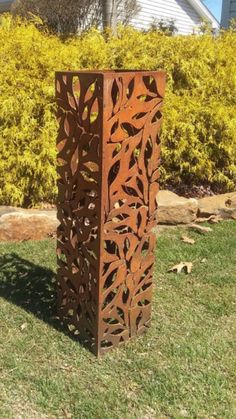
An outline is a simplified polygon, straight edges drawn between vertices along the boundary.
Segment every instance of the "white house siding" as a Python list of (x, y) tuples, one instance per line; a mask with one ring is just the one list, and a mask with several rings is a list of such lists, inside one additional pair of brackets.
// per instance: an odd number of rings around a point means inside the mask
[(9, 11), (12, 3), (14, 1), (12, 0), (0, 0), (0, 13), (3, 12)]
[(221, 23), (223, 27), (227, 27), (229, 24), (230, 19), (235, 18), (236, 18), (236, 0), (223, 0), (222, 9), (222, 18)]
[[(214, 28), (218, 28), (218, 23), (206, 8), (200, 0), (137, 0), (141, 8), (141, 10), (137, 16), (132, 20), (131, 24), (137, 28), (142, 29), (148, 29), (154, 20), (174, 20), (179, 34), (185, 34), (183, 35), (191, 34), (198, 31), (198, 28), (202, 21), (202, 16), (212, 23)], [(0, 12), (9, 11), (14, 0), (0, 0)], [(236, 12), (236, 0), (223, 0), (228, 6), (228, 11), (231, 10), (232, 17)], [(122, 1), (120, 4), (120, 8), (122, 8)], [(196, 10), (194, 9), (196, 4)], [(226, 6), (225, 10), (227, 10)]]
[(141, 7), (141, 11), (139, 13), (132, 21), (132, 25), (138, 28), (143, 29), (147, 29), (154, 20), (158, 20), (162, 19), (166, 20), (173, 19), (178, 30), (178, 33), (184, 35), (191, 34), (196, 31), (200, 24), (202, 20), (201, 18), (189, 3), (187, 0), (138, 0)]

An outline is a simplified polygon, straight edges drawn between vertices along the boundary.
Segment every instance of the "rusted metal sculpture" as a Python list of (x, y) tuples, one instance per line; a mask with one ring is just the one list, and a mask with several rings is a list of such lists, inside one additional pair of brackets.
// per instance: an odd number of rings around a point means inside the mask
[(58, 152), (58, 172), (59, 178), (58, 217), (59, 221), (57, 250), (58, 258), (58, 308), (59, 316), (67, 326), (73, 335), (78, 335), (97, 356), (110, 349), (145, 331), (150, 324), (155, 235), (152, 230), (156, 223), (156, 196), (158, 189), (158, 165), (160, 153), (159, 133), (162, 120), (162, 107), (165, 84), (165, 72), (96, 71), (94, 72), (56, 72), (56, 90), (58, 109), (59, 133), (57, 142)]

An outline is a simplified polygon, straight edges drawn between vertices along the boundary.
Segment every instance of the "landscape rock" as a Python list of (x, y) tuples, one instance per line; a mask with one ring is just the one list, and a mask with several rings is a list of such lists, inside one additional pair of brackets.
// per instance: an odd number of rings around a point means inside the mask
[(170, 191), (166, 190), (163, 190), (158, 193), (157, 197), (158, 209), (157, 216), (157, 220), (158, 224), (167, 224), (171, 225), (180, 224), (187, 224), (191, 223), (195, 221), (197, 217), (198, 205), (197, 200), (192, 198), (188, 199), (180, 196)]
[(209, 217), (212, 215), (218, 215), (225, 219), (232, 219), (236, 220), (236, 192), (231, 192), (233, 193), (229, 193), (202, 198), (198, 200), (198, 217)]
[(55, 210), (39, 210), (31, 209), (33, 210), (26, 209), (7, 207), (0, 207), (0, 241), (12, 241), (33, 240), (37, 240), (46, 238), (51, 233), (55, 232), (57, 227), (58, 223)]
[[(157, 219), (159, 228), (166, 226), (174, 226), (180, 224), (191, 224), (198, 221), (210, 221), (213, 216), (215, 222), (219, 219), (232, 219), (236, 220), (236, 192), (208, 197), (197, 200), (192, 198), (188, 199), (180, 196), (168, 190), (161, 190), (157, 196), (158, 208)], [(55, 237), (56, 230), (58, 225), (57, 214), (55, 208), (46, 209), (25, 209), (7, 206), (0, 206), (0, 241), (10, 241), (37, 240), (49, 237)]]

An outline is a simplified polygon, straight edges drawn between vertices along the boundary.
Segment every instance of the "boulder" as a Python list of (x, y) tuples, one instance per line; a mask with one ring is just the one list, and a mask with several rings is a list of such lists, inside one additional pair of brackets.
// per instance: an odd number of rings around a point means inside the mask
[[(219, 216), (225, 219), (236, 219), (236, 192), (219, 195), (203, 198), (198, 200), (181, 197), (171, 191), (165, 190), (161, 190), (157, 196), (158, 207), (157, 216), (158, 225), (168, 225), (189, 224), (194, 222), (198, 218), (207, 218), (213, 215)], [(26, 209), (4, 206), (0, 206), (0, 241), (9, 241), (36, 240), (47, 238), (50, 234), (54, 235), (57, 229), (58, 223), (55, 209)]]
[(157, 216), (157, 220), (158, 224), (167, 224), (171, 225), (180, 224), (187, 224), (191, 223), (196, 220), (197, 216), (198, 206), (197, 200), (192, 198), (190, 199), (178, 196), (179, 195), (167, 190), (163, 190), (158, 193), (157, 198), (158, 207)]
[(212, 215), (218, 215), (225, 219), (236, 219), (236, 192), (231, 192), (233, 193), (229, 193), (207, 197), (198, 200), (198, 217), (208, 217)]
[(10, 241), (33, 240), (37, 240), (46, 238), (51, 233), (55, 233), (58, 223), (55, 210), (27, 210), (19, 208), (5, 207), (0, 207), (0, 241)]

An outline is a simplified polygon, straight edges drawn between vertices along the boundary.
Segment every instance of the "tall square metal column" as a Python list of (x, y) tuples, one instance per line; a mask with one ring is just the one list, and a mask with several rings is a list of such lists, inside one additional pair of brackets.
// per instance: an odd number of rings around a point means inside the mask
[(92, 72), (56, 72), (56, 94), (58, 109), (59, 130), (57, 143), (58, 151), (58, 217), (60, 224), (57, 237), (58, 271), (57, 279), (58, 293), (58, 310), (59, 316), (73, 335), (77, 335), (98, 355), (144, 332), (150, 325), (155, 236), (152, 230), (156, 223), (156, 195), (158, 191), (158, 166), (160, 154), (160, 144), (159, 135), (162, 119), (162, 108), (165, 84), (165, 72), (121, 71), (96, 71)]

